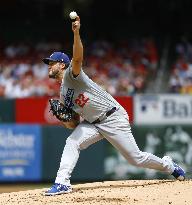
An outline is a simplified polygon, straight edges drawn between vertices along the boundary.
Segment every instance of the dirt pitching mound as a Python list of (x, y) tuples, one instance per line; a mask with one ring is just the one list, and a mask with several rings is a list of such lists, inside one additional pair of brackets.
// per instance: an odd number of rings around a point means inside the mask
[(24, 191), (0, 194), (0, 205), (18, 205), (16, 204), (23, 205), (56, 205), (60, 204), (85, 205), (129, 205), (127, 204), (140, 205), (192, 205), (192, 180), (187, 180), (182, 182), (178, 181), (168, 180), (129, 180), (125, 181), (111, 181), (91, 183), (81, 184), (73, 186), (73, 192), (68, 194), (64, 194), (55, 196), (43, 196), (44, 191), (48, 188)]

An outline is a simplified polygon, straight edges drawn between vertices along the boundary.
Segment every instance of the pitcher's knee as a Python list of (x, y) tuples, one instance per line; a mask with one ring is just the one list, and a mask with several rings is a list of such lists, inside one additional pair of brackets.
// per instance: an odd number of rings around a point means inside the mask
[(130, 161), (128, 162), (134, 166), (141, 167), (143, 167), (143, 165), (147, 158), (148, 157), (144, 152), (140, 151), (136, 153), (130, 157), (128, 161)]
[(66, 145), (64, 146), (69, 146), (74, 149), (80, 150), (80, 147), (78, 143), (74, 140), (70, 138), (69, 137), (66, 141)]
[(80, 142), (70, 138), (69, 137), (66, 141), (66, 145), (68, 145), (76, 149), (81, 150), (86, 149), (89, 145), (85, 142)]
[(85, 143), (87, 142), (82, 142), (79, 146), (80, 150), (83, 150), (89, 147), (89, 144)]

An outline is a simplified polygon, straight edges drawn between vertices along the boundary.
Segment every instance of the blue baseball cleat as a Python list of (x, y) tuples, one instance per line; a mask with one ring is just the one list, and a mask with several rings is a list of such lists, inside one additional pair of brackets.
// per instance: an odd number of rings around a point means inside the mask
[(172, 158), (168, 156), (164, 156), (162, 159), (170, 163), (171, 164), (173, 164), (174, 168), (174, 170), (172, 174), (170, 174), (176, 178), (176, 179), (181, 181), (185, 180), (185, 171), (178, 165), (174, 162), (173, 162)]
[(67, 186), (62, 184), (56, 183), (54, 184), (50, 187), (51, 188), (47, 190), (44, 194), (46, 196), (50, 196), (57, 195), (65, 193), (68, 193), (72, 191), (72, 190), (71, 186)]
[(173, 164), (175, 168), (174, 172), (172, 174), (175, 178), (181, 181), (185, 180), (185, 172), (180, 166), (173, 162)]

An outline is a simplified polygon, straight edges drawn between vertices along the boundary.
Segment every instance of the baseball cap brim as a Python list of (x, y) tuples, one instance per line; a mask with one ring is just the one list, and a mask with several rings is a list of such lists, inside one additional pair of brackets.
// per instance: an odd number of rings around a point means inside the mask
[(42, 60), (45, 64), (49, 64), (50, 61), (56, 62), (56, 60), (49, 58), (45, 58)]

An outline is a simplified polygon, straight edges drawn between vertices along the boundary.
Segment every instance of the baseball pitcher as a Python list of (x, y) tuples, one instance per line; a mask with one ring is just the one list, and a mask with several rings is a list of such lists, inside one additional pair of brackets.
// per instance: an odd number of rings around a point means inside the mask
[[(60, 92), (60, 100), (50, 100), (51, 109), (53, 113), (63, 124), (67, 128), (75, 128), (71, 135), (67, 138), (61, 159), (55, 182), (51, 188), (45, 192), (45, 195), (54, 195), (72, 192), (70, 181), (71, 174), (78, 160), (79, 156), (81, 150), (85, 149), (89, 146), (104, 138), (110, 142), (127, 160), (131, 164), (135, 166), (140, 167), (158, 170), (172, 175), (179, 180), (184, 180), (185, 176), (185, 172), (180, 166), (173, 162), (171, 158), (167, 156), (160, 158), (149, 153), (141, 151), (138, 147), (131, 131), (128, 114), (120, 104), (108, 93), (90, 79), (84, 72), (82, 68), (83, 56), (83, 47), (80, 35), (80, 18), (78, 15), (73, 23), (72, 21), (72, 29), (74, 37), (73, 48), (73, 56), (71, 62), (67, 55), (61, 52), (55, 52), (49, 57), (43, 59), (43, 62), (48, 65), (49, 73), (49, 77), (55, 79), (61, 83)], [(79, 122), (79, 116), (81, 116), (85, 121)]]

